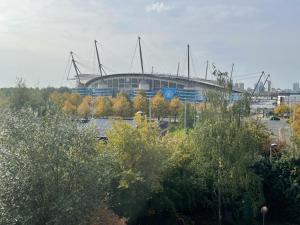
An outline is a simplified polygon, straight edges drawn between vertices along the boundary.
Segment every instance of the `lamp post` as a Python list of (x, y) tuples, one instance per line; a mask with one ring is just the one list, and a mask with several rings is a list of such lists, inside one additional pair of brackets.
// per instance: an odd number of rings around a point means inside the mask
[(270, 163), (272, 163), (272, 153), (273, 149), (277, 147), (277, 144), (276, 143), (272, 143), (270, 146), (269, 152), (270, 150), (269, 157)]
[(265, 225), (265, 215), (267, 214), (268, 210), (269, 209), (265, 206), (264, 205), (261, 209), (261, 213), (263, 218), (263, 225)]

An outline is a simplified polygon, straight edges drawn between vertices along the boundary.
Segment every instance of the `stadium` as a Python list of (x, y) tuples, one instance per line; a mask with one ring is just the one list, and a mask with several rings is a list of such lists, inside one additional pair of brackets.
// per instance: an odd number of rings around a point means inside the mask
[[(204, 93), (210, 90), (222, 90), (225, 88), (219, 85), (218, 85), (216, 81), (191, 77), (190, 75), (189, 44), (188, 47), (188, 72), (187, 76), (183, 76), (167, 74), (151, 73), (144, 73), (142, 53), (140, 41), (140, 38), (138, 38), (141, 68), (142, 73), (125, 73), (107, 74), (104, 69), (100, 61), (97, 45), (97, 41), (95, 41), (95, 46), (100, 74), (99, 75), (93, 74), (82, 74), (78, 68), (77, 63), (74, 58), (73, 54), (71, 51), (72, 64), (76, 73), (75, 78), (77, 81), (77, 87), (73, 89), (73, 93), (78, 93), (82, 96), (90, 95), (93, 96), (115, 96), (120, 92), (124, 92), (128, 93), (130, 97), (134, 97), (138, 91), (142, 91), (146, 93), (147, 97), (151, 98), (159, 91), (163, 94), (166, 100), (169, 100), (176, 96), (182, 101), (195, 102), (201, 102), (205, 101)], [(234, 101), (239, 99), (240, 92), (234, 90), (230, 100)]]

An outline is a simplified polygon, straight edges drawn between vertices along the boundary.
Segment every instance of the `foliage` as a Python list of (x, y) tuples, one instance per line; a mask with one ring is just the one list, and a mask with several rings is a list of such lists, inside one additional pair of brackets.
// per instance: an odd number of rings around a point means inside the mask
[(51, 93), (49, 97), (50, 102), (54, 103), (58, 108), (62, 108), (64, 104), (64, 95), (58, 92), (59, 91), (55, 91)]
[(238, 117), (246, 117), (250, 115), (250, 109), (251, 97), (249, 93), (246, 93), (242, 95), (240, 100), (234, 103), (232, 109), (233, 113)]
[(210, 200), (205, 203), (207, 207), (213, 207), (217, 210), (217, 192), (221, 190), (221, 200), (225, 215), (231, 214), (235, 220), (242, 218), (243, 201), (245, 201), (247, 196), (251, 196), (251, 204), (253, 208), (253, 212), (257, 212), (259, 204), (261, 204), (262, 198), (259, 179), (250, 168), (258, 155), (258, 149), (262, 148), (255, 138), (253, 134), (247, 127), (247, 125), (239, 125), (236, 121), (224, 118), (212, 118), (199, 122), (192, 133), (192, 140), (195, 142), (196, 150), (192, 164), (193, 164), (200, 180), (198, 182), (203, 183), (207, 190), (212, 189)]
[(92, 102), (93, 100), (91, 96), (85, 96), (82, 100), (82, 101), (78, 107), (77, 111), (80, 116), (83, 117), (87, 118), (87, 117), (91, 116), (92, 112)]
[(9, 104), (9, 100), (7, 96), (5, 95), (4, 91), (0, 90), (0, 109), (2, 109), (8, 107)]
[(78, 106), (79, 106), (81, 102), (81, 98), (79, 94), (73, 94), (65, 93), (64, 96), (65, 101), (64, 99), (63, 109), (62, 107), (63, 112), (69, 115), (77, 115)]
[(179, 98), (176, 97), (172, 99), (169, 104), (169, 109), (170, 115), (174, 117), (175, 123), (176, 121), (176, 119), (181, 109), (183, 104), (181, 102), (179, 99)]
[(103, 117), (112, 115), (112, 102), (110, 98), (109, 97), (105, 97), (101, 96), (99, 97), (97, 97), (95, 101), (95, 115), (98, 117)]
[(288, 105), (284, 104), (282, 104), (278, 105), (274, 110), (274, 113), (277, 115), (283, 116), (285, 113), (289, 113), (290, 111), (290, 107)]
[(152, 192), (157, 192), (161, 187), (161, 176), (165, 167), (166, 153), (163, 143), (159, 135), (159, 129), (157, 123), (148, 122), (145, 118), (137, 114), (136, 119), (137, 129), (124, 122), (118, 122), (114, 123), (113, 128), (108, 134), (108, 142), (106, 148), (114, 157), (115, 162), (119, 174), (115, 179), (112, 189), (112, 194), (111, 205), (120, 215), (127, 217), (132, 221), (145, 209), (145, 206), (149, 197)]
[(159, 118), (166, 116), (168, 113), (168, 107), (167, 103), (164, 99), (163, 95), (159, 92), (151, 99), (151, 108), (153, 116), (158, 118), (159, 121), (161, 119)]
[(181, 127), (184, 127), (185, 119), (186, 116), (186, 128), (193, 128), (194, 124), (196, 121), (197, 111), (196, 113), (195, 105), (193, 105), (190, 103), (185, 103), (186, 105), (186, 112), (185, 110), (185, 106), (181, 107), (179, 113), (179, 120)]
[(300, 139), (300, 105), (295, 105), (294, 108), (293, 112), (292, 125), (292, 130), (293, 128), (295, 138), (296, 138)]
[(300, 223), (300, 214), (299, 216), (300, 206), (300, 160), (299, 155), (295, 156), (286, 151), (280, 159), (272, 161), (272, 166), (268, 160), (263, 160), (257, 163), (255, 167), (257, 172), (263, 179), (264, 194), (266, 199), (266, 203), (270, 209), (270, 216), (273, 220), (277, 220), (286, 222), (287, 221), (298, 224)]
[(112, 105), (113, 112), (115, 116), (126, 117), (128, 117), (132, 115), (132, 110), (131, 103), (129, 100), (127, 95), (123, 93), (119, 93), (115, 99), (113, 101), (113, 107)]
[(126, 224), (125, 220), (114, 213), (108, 206), (104, 204), (105, 205), (101, 206), (98, 212), (93, 218), (91, 222), (91, 225), (126, 225)]
[(27, 88), (24, 80), (20, 78), (20, 79), (17, 80), (17, 87), (12, 89), (8, 99), (9, 105), (12, 110), (16, 111), (20, 110), (24, 108), (29, 108), (35, 112), (40, 115), (44, 113), (47, 107), (48, 93), (46, 90), (32, 89), (34, 88)]
[(133, 106), (135, 110), (135, 112), (142, 111), (144, 114), (148, 114), (149, 102), (145, 94), (145, 93), (140, 91), (134, 98), (133, 101)]
[(63, 115), (52, 112), (40, 117), (30, 111), (21, 111), (12, 112), (8, 111), (1, 112), (0, 123), (0, 203), (0, 225), (12, 224), (37, 225), (43, 224), (56, 225), (87, 224), (91, 215), (98, 209), (101, 199), (104, 199), (110, 179), (110, 158), (105, 154), (96, 151), (96, 133), (92, 130), (79, 128), (77, 124)]

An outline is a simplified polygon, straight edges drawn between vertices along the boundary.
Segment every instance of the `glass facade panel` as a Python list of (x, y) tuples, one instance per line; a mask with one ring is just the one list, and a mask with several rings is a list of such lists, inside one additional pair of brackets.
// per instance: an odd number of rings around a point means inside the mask
[(170, 88), (176, 88), (176, 83), (170, 82), (169, 85)]
[(160, 89), (160, 80), (154, 80), (154, 85), (153, 89)]
[(110, 79), (108, 80), (107, 81), (108, 87), (111, 88), (112, 88), (112, 80)]
[(177, 88), (180, 89), (184, 89), (184, 85), (178, 84)]
[(146, 81), (149, 85), (149, 88), (151, 91), (152, 87), (152, 79), (146, 79)]
[(118, 79), (113, 79), (113, 88), (118, 88)]
[(164, 87), (168, 87), (168, 82), (164, 81), (161, 81), (161, 87), (163, 88)]

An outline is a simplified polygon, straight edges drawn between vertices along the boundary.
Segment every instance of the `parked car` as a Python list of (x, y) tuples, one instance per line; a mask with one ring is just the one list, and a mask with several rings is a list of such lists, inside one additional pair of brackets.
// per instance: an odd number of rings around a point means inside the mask
[(269, 119), (272, 120), (276, 120), (276, 121), (280, 120), (280, 118), (276, 116), (273, 116)]

